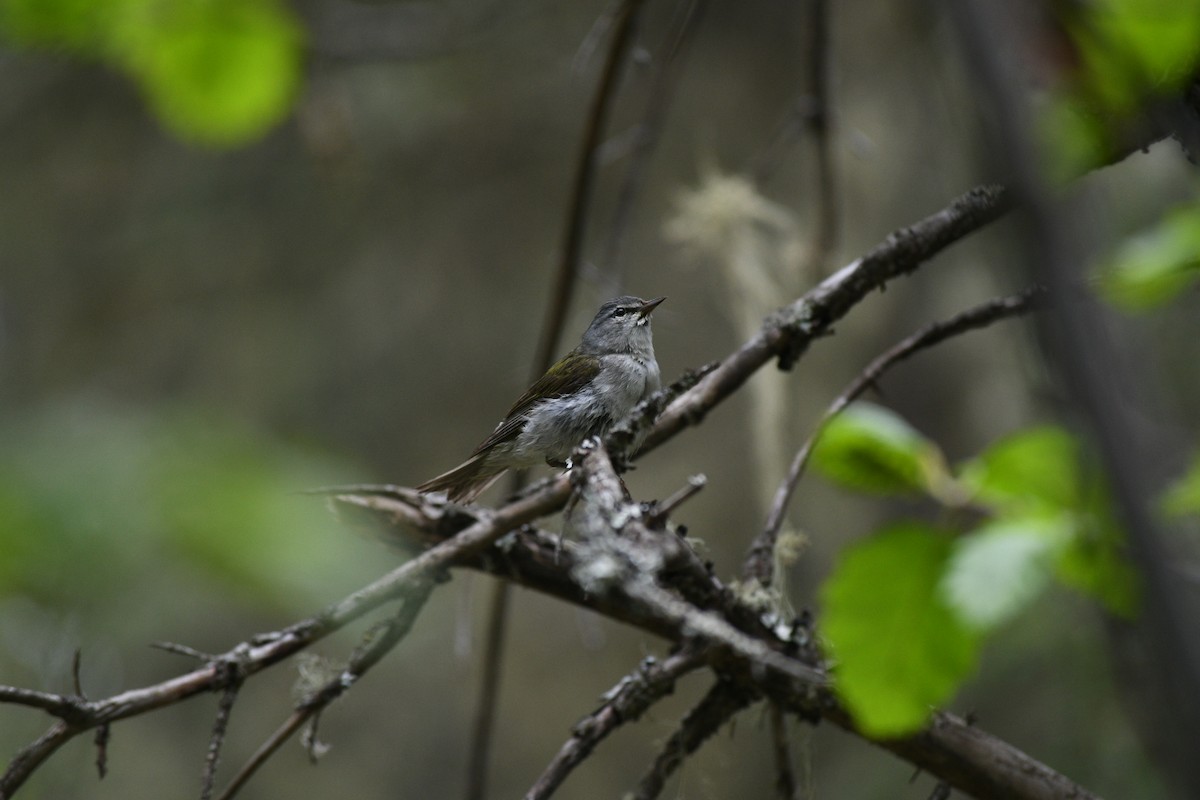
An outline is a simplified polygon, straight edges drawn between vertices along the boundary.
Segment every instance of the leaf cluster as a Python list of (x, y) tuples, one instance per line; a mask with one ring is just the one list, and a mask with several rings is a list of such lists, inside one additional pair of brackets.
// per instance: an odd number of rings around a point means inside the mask
[(875, 495), (931, 498), (951, 516), (966, 516), (975, 521), (959, 526), (923, 521), (894, 522), (847, 549), (822, 590), (822, 634), (836, 666), (836, 687), (863, 730), (874, 736), (893, 736), (914, 732), (926, 722), (932, 709), (945, 703), (973, 671), (986, 635), (1029, 609), (1049, 585), (1058, 582), (1094, 597), (1113, 613), (1128, 615), (1135, 609), (1136, 589), (1133, 574), (1121, 558), (1121, 534), (1111, 520), (1099, 480), (1082, 469), (1080, 447), (1070, 434), (1058, 427), (1036, 427), (1010, 436), (951, 469), (939, 447), (897, 415), (881, 407), (860, 402), (829, 422), (814, 451), (813, 463), (825, 477), (845, 487)]

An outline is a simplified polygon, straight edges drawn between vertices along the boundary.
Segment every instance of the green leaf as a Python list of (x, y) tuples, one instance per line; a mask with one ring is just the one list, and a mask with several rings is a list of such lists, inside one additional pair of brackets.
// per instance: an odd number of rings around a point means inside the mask
[(1186, 474), (1170, 487), (1164, 495), (1161, 502), (1162, 508), (1165, 513), (1173, 517), (1178, 517), (1190, 515), (1200, 515), (1200, 458), (1196, 458)]
[(1120, 552), (1120, 533), (1114, 526), (1093, 530), (1090, 535), (1076, 536), (1062, 554), (1057, 567), (1059, 581), (1101, 602), (1112, 613), (1123, 618), (1133, 618), (1139, 605), (1140, 589), (1138, 575)]
[(975, 459), (963, 465), (960, 472), (960, 481), (977, 493), (977, 500), (1023, 515), (1038, 511), (1053, 513), (1080, 508), (1081, 494), (1077, 457), (1077, 446), (1072, 436), (1061, 428), (1046, 426), (1026, 430), (997, 442)]
[(994, 627), (1010, 619), (1023, 610), (1036, 598), (1049, 582), (1058, 556), (1070, 541), (1074, 528), (1068, 515), (994, 521), (957, 540), (941, 585), (943, 596), (967, 623), (980, 630)]
[(274, 0), (175, 0), (168, 4), (158, 3), (146, 9), (146, 15), (123, 27), (119, 35), (121, 60), (140, 81), (152, 106), (165, 124), (183, 138), (207, 144), (232, 145), (258, 137), (285, 115), (297, 90), (300, 73), (300, 28)]
[(916, 523), (902, 523), (887, 529), (846, 550), (836, 570), (822, 588), (822, 632), (831, 655), (835, 658), (834, 687), (863, 731), (873, 737), (901, 736), (921, 728), (934, 708), (947, 701), (976, 666), (979, 639), (947, 603), (938, 588), (951, 553), (952, 541), (932, 528)]
[(1098, 277), (1101, 294), (1112, 304), (1127, 311), (1138, 312), (1156, 307), (1175, 297), (1200, 278), (1200, 206), (1191, 206), (1176, 210), (1163, 219), (1156, 227), (1125, 242), (1101, 269)]
[(1130, 92), (1144, 93), (1151, 90), (1166, 93), (1186, 79), (1192, 72), (1197, 62), (1196, 42), (1200, 37), (1200, 5), (1194, 0), (1103, 0), (1094, 5), (1088, 17), (1088, 27), (1080, 38), (1089, 44), (1084, 58), (1093, 71), (1093, 82), (1130, 86)]
[(1056, 184), (1061, 185), (1073, 180), (1104, 161), (1105, 155), (1110, 148), (1109, 134), (1100, 117), (1071, 92), (1060, 90), (1051, 94), (1050, 101), (1040, 112), (1037, 118), (1037, 132), (1045, 150), (1042, 167)]
[(66, 47), (80, 54), (96, 55), (109, 30), (110, 21), (121, 14), (121, 5), (128, 5), (127, 0), (113, 0), (108, 4), (90, 0), (1, 0), (0, 5), (0, 29), (10, 39), (23, 45)]
[(936, 445), (922, 435), (896, 414), (882, 407), (867, 403), (856, 403), (829, 421), (822, 430), (812, 455), (813, 466), (830, 480), (852, 489), (886, 495), (936, 491), (948, 477), (941, 454)]
[[(976, 500), (991, 507), (996, 513), (995, 525), (1004, 527), (1046, 525), (1047, 543), (1026, 542), (1027, 553), (1017, 541), (1006, 542), (1013, 552), (993, 553), (991, 557), (1009, 557), (1013, 563), (996, 565), (997, 574), (1024, 575), (1020, 580), (1033, 582), (1029, 594), (1034, 595), (1042, 578), (1024, 570), (1040, 569), (1022, 562), (1022, 558), (1037, 563), (1045, 555), (1057, 556), (1054, 565), (1058, 580), (1102, 602), (1113, 614), (1130, 615), (1137, 606), (1137, 578), (1120, 554), (1122, 533), (1109, 512), (1106, 492), (1101, 481), (1084, 482), (1079, 470), (1078, 445), (1066, 431), (1055, 427), (1041, 427), (1018, 433), (999, 442), (962, 468), (960, 482), (976, 491)], [(956, 606), (965, 617), (981, 625), (997, 624), (1017, 612), (1028, 599), (1017, 588), (1019, 582), (1010, 586), (1018, 594), (1004, 603), (1002, 598), (970, 597), (966, 577), (954, 577)], [(986, 609), (967, 609), (972, 600), (985, 607), (991, 599), (998, 601), (994, 621)], [(986, 553), (979, 556), (979, 569), (985, 569)]]
[(1180, 94), (1200, 63), (1196, 42), (1200, 37), (1200, 0), (1097, 0), (1087, 3), (1055, 5), (1055, 21), (1071, 37), (1063, 52), (1070, 51), (1070, 61), (1060, 61), (1055, 76), (1058, 80), (1041, 121), (1048, 146), (1046, 169), (1056, 178), (1072, 178), (1116, 155), (1133, 119), (1161, 98), (1171, 98)]
[(293, 13), (278, 0), (0, 0), (0, 33), (24, 46), (64, 49), (79, 57), (102, 60), (126, 73), (138, 83), (161, 122), (182, 139), (208, 145), (231, 146), (259, 137), (286, 115), (297, 92), (301, 75), (302, 31)]

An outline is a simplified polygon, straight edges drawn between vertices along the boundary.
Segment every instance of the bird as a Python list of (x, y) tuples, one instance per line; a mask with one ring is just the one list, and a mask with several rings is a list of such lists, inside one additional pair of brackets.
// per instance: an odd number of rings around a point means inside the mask
[(513, 404), (505, 417), (462, 464), (415, 487), (422, 493), (444, 492), (451, 502), (472, 502), (508, 469), (529, 467), (543, 461), (553, 467), (564, 468), (576, 447), (587, 437), (601, 435), (630, 412), (638, 403), (660, 389), (661, 378), (652, 343), (651, 314), (666, 298), (645, 299), (623, 295), (602, 304), (576, 347), (551, 367)]

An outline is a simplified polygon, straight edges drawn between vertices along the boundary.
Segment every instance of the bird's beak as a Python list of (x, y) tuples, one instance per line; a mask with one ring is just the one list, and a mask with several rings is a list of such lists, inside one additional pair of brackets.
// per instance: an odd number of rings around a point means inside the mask
[(644, 319), (650, 315), (658, 305), (659, 305), (666, 299), (665, 295), (645, 302), (637, 310), (637, 312), (639, 319)]

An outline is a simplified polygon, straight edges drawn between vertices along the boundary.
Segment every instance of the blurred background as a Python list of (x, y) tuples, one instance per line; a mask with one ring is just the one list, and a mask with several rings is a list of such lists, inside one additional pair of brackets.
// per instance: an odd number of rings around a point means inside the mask
[[(82, 649), (82, 686), (93, 698), (165, 679), (193, 665), (147, 645), (165, 639), (212, 652), (310, 615), (401, 562), (403, 555), (343, 527), (303, 488), (358, 480), (413, 485), (460, 462), (525, 388), (558, 260), (587, 109), (605, 58), (608, 3), (307, 1), (277, 8), (301, 43), (276, 122), (228, 135), (172, 114), (169, 92), (136, 80), (105, 53), (23, 39), (11, 16), (0, 59), (0, 683), (69, 692), (73, 651)], [(837, 227), (829, 249), (815, 245), (821, 216), (812, 139), (805, 131), (804, 3), (705, 3), (689, 35), (658, 142), (618, 248), (611, 242), (619, 191), (660, 61), (686, 4), (647, 2), (600, 160), (579, 287), (559, 352), (570, 348), (600, 302), (619, 290), (669, 298), (655, 315), (656, 348), (665, 379), (734, 350), (755, 321), (884, 238), (990, 176), (967, 75), (941, 7), (916, 0), (830, 3), (828, 127)], [(787, 375), (767, 370), (695, 429), (645, 457), (627, 482), (637, 498), (662, 498), (699, 472), (709, 487), (678, 513), (726, 578), (734, 576), (785, 465), (825, 406), (874, 354), (926, 323), (1023, 284), (1007, 244), (1013, 232), (1001, 222), (863, 303)], [(317, 767), (291, 742), (250, 784), (243, 797), (460, 797), (476, 691), (488, 578), (459, 576), (436, 592), (408, 640), (322, 717), (321, 737), (333, 747)], [(1103, 796), (1155, 799), (1167, 793), (1131, 725), (1095, 604), (1056, 589), (989, 643), (979, 672), (951, 707)], [(516, 591), (492, 771), (492, 797), (522, 794), (598, 696), (662, 642), (538, 595)], [(1011, 322), (951, 342), (892, 372), (881, 399), (959, 460), (1023, 426), (1051, 419), (1053, 394), (1025, 323)], [(162, 798), (196, 793), (217, 699), (214, 695), (116, 725), (105, 780), (96, 780), (90, 736), (69, 743), (22, 791), (27, 798)], [(1167, 142), (1077, 184), (1089, 210), (1087, 249), (1097, 255), (1193, 192), (1182, 154)], [(799, 735), (795, 759), (812, 797), (927, 798), (933, 782), (906, 764), (826, 726)], [(841, 548), (904, 507), (867, 501), (806, 477), (788, 522), (808, 543), (788, 582), (794, 605), (808, 607)], [(754, 708), (687, 762), (669, 792), (680, 797), (768, 796), (773, 778), (767, 720)], [(562, 797), (617, 797), (630, 786), (708, 682), (695, 675), (644, 720), (609, 739), (560, 791)], [(1170, 310), (1128, 329), (1181, 432), (1197, 429), (1196, 314)], [(286, 663), (249, 682), (234, 710), (219, 786), (289, 712), (296, 668)], [(0, 751), (9, 755), (43, 731), (48, 719), (26, 708), (0, 707)], [(320, 643), (318, 652), (340, 659), (359, 641), (361, 626)]]

